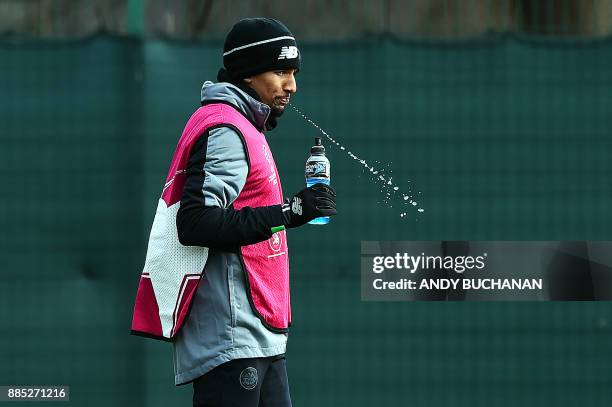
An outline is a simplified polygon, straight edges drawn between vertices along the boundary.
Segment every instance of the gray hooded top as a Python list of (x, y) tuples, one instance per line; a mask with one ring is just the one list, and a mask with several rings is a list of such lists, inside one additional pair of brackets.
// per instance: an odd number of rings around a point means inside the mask
[[(246, 290), (246, 275), (239, 257), (239, 248), (221, 244), (217, 247), (210, 247), (209, 255), (202, 278), (194, 297), (189, 315), (173, 344), (175, 376), (175, 385), (188, 383), (223, 363), (235, 359), (283, 355), (286, 349), (287, 334), (274, 332), (266, 328), (251, 309)], [(230, 127), (219, 127), (210, 131), (195, 144), (191, 153), (189, 165), (202, 170), (189, 172), (181, 202), (181, 208), (185, 200), (195, 200), (198, 205), (228, 209), (244, 187), (248, 172), (248, 166), (245, 148), (239, 135)], [(237, 108), (258, 128), (263, 129), (270, 114), (270, 107), (256, 100), (235, 86), (226, 82), (215, 83), (208, 81), (203, 84), (201, 95), (203, 104), (209, 101), (228, 103)], [(278, 223), (276, 208), (272, 208), (270, 213), (271, 221), (259, 223)], [(261, 234), (269, 233), (269, 225), (263, 225)]]

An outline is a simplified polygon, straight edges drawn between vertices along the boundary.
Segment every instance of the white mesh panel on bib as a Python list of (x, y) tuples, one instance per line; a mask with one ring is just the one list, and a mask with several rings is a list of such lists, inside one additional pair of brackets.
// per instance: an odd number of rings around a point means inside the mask
[(208, 248), (195, 246), (184, 246), (179, 243), (176, 220), (180, 202), (168, 207), (163, 199), (160, 198), (151, 231), (143, 273), (149, 273), (152, 285), (158, 305), (163, 334), (166, 337), (170, 337), (173, 327), (173, 315), (175, 308), (180, 302), (179, 295), (182, 295), (181, 286), (186, 275), (202, 274), (208, 255)]

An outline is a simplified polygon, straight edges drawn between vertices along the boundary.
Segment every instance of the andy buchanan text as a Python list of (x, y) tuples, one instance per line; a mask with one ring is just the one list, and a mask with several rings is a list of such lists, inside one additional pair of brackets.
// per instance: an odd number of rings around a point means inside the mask
[(542, 290), (543, 286), (542, 279), (494, 279), (490, 278), (468, 279), (450, 279), (446, 278), (434, 279), (424, 279), (419, 282), (409, 279), (403, 278), (397, 281), (385, 281), (382, 279), (377, 279), (373, 280), (373, 288), (377, 290), (409, 290), (456, 289), (460, 288), (466, 290)]

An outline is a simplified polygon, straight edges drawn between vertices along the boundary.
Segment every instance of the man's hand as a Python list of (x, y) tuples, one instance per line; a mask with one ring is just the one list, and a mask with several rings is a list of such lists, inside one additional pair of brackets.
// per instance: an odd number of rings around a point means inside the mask
[(336, 215), (336, 193), (334, 189), (327, 185), (318, 183), (299, 192), (284, 204), (282, 208), (285, 221), (286, 228), (292, 228), (300, 226), (316, 218), (320, 217)]

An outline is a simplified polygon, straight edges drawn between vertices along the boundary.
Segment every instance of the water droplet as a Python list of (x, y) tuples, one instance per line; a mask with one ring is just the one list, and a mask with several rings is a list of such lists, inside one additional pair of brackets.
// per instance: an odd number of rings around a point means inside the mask
[[(376, 160), (372, 161), (379, 167), (381, 166), (385, 169), (377, 170), (374, 165), (370, 166), (365, 159), (362, 159), (350, 151), (349, 151), (312, 120), (309, 118), (296, 107), (290, 104), (294, 111), (307, 122), (317, 129), (329, 140), (341, 149), (341, 151), (346, 151), (349, 157), (359, 162), (374, 176), (369, 179), (375, 182), (381, 187), (379, 192), (384, 195), (383, 202), (392, 208), (392, 199), (396, 199), (395, 195), (391, 196), (391, 188), (387, 186), (393, 186), (392, 176), (393, 172), (391, 167), (393, 163), (389, 161), (383, 162)], [(412, 195), (408, 195), (402, 193), (403, 201), (409, 201), (406, 203), (416, 207), (418, 203), (411, 199)], [(394, 186), (392, 191), (400, 191), (400, 186)], [(424, 212), (424, 209), (418, 208), (418, 212)], [(408, 214), (404, 212), (401, 215), (402, 218)], [(412, 194), (412, 190), (408, 187), (408, 192)], [(357, 176), (361, 179), (361, 174)], [(421, 191), (417, 193), (421, 196)], [(407, 181), (409, 184), (413, 181)]]

